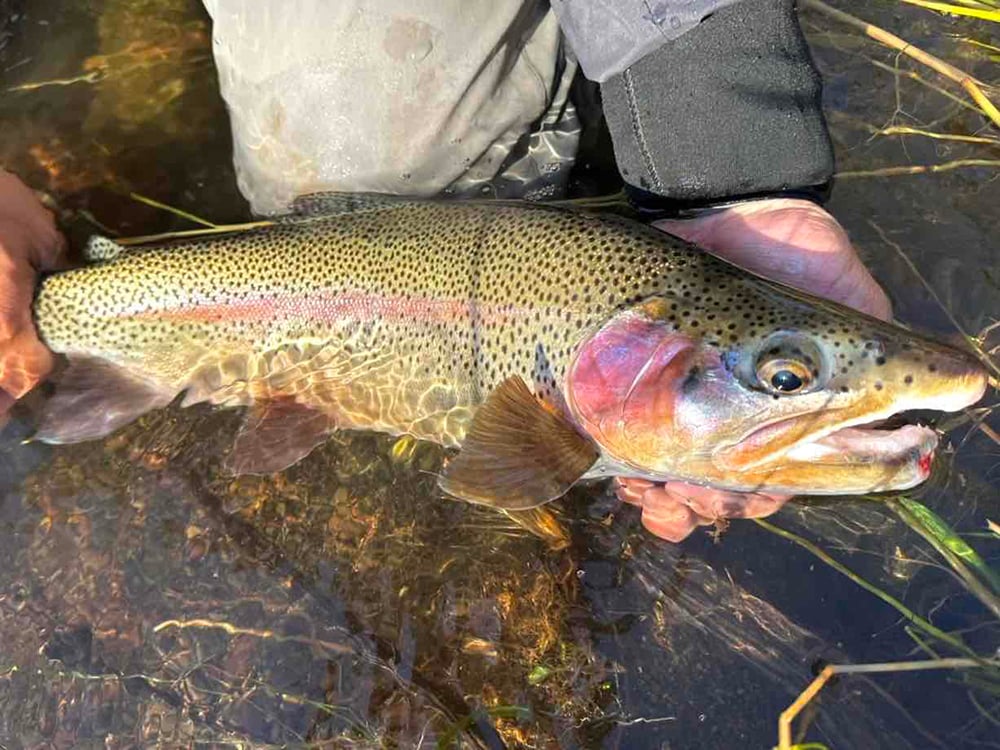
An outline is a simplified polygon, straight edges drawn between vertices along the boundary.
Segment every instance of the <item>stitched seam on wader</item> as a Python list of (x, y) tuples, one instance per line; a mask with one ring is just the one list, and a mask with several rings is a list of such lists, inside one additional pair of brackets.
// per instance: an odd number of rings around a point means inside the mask
[(658, 192), (662, 192), (662, 185), (649, 149), (640, 120), (633, 80), (630, 69), (626, 69), (623, 74), (627, 100), (633, 132), (637, 142), (644, 165), (651, 178), (653, 188)]

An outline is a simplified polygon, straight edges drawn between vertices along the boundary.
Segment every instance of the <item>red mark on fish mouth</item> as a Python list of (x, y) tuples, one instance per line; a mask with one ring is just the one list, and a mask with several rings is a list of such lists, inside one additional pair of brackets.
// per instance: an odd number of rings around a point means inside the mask
[(933, 450), (921, 455), (918, 461), (918, 465), (920, 472), (924, 475), (929, 475), (930, 473), (934, 455), (934, 451)]

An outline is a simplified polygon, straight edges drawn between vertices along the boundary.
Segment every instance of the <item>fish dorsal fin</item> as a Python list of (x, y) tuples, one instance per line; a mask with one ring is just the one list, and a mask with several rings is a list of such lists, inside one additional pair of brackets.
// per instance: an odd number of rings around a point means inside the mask
[(225, 463), (225, 470), (232, 475), (251, 474), (270, 474), (281, 471), (296, 463), (325, 441), (335, 428), (334, 420), (327, 414), (296, 402), (290, 398), (282, 398), (255, 404), (247, 415), (238, 435), (232, 450)]
[(99, 235), (94, 235), (89, 238), (83, 251), (83, 257), (86, 262), (98, 262), (111, 260), (118, 257), (126, 249), (121, 245), (107, 237)]
[(508, 510), (522, 510), (536, 507), (562, 496), (597, 460), (599, 453), (592, 441), (581, 435), (565, 417), (547, 409), (534, 396), (522, 378), (515, 376), (502, 382), (477, 410), (459, 454), (446, 467), (438, 484), (446, 493), (471, 502), (493, 506)]
[(44, 404), (40, 423), (33, 438), (47, 443), (71, 443), (100, 438), (127, 424), (148, 411), (168, 405), (176, 394), (175, 390), (159, 386), (123, 368), (97, 358), (76, 356), (70, 356), (70, 364), (58, 377), (55, 392)]
[(401, 207), (414, 202), (413, 197), (373, 193), (318, 192), (297, 197), (293, 202), (288, 215), (275, 218), (280, 222), (289, 222), (300, 221), (304, 219), (363, 213)]

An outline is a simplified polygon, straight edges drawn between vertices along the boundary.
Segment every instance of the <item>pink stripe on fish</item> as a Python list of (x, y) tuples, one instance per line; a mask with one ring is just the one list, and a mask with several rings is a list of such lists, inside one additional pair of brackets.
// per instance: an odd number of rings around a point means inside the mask
[(511, 305), (475, 305), (463, 300), (405, 296), (388, 297), (361, 292), (347, 292), (327, 295), (315, 295), (306, 297), (278, 296), (243, 297), (225, 301), (187, 302), (171, 307), (121, 312), (118, 317), (147, 318), (188, 322), (269, 322), (278, 319), (308, 319), (329, 323), (347, 319), (363, 322), (378, 320), (397, 322), (411, 321), (437, 323), (468, 322), (474, 319), (483, 322), (504, 323), (527, 314), (527, 310)]

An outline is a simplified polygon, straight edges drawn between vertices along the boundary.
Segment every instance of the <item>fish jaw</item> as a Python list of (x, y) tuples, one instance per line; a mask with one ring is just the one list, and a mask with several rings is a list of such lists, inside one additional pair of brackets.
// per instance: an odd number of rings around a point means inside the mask
[(890, 394), (880, 399), (876, 391), (855, 395), (855, 403), (823, 413), (807, 414), (759, 427), (732, 445), (720, 447), (713, 456), (713, 464), (724, 473), (739, 478), (739, 485), (729, 488), (751, 491), (765, 486), (768, 491), (818, 495), (856, 494), (910, 489), (929, 478), (939, 435), (932, 428), (910, 424), (894, 429), (878, 429), (866, 426), (912, 409), (931, 409), (941, 411), (957, 411), (975, 404), (985, 393), (987, 379), (985, 371), (972, 363), (970, 356), (969, 371), (956, 374), (949, 389), (936, 388), (925, 394), (908, 394), (903, 399)]
[(803, 395), (785, 396), (765, 392), (751, 379), (761, 352), (772, 351), (776, 331), (726, 348), (711, 346), (657, 319), (658, 304), (645, 304), (610, 321), (581, 345), (567, 375), (567, 402), (580, 426), (602, 447), (602, 459), (591, 475), (610, 474), (663, 481), (675, 479), (731, 490), (817, 495), (853, 494), (908, 489), (929, 477), (938, 438), (932, 429), (910, 425), (893, 430), (873, 429), (867, 425), (915, 408), (954, 412), (977, 402), (986, 390), (987, 378), (984, 368), (970, 354), (877, 321), (841, 315), (864, 330), (843, 335), (857, 341), (853, 370), (846, 374), (829, 366), (823, 341), (805, 331), (778, 331), (805, 346), (815, 344), (817, 388)]

